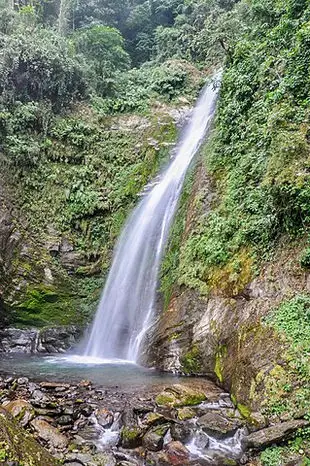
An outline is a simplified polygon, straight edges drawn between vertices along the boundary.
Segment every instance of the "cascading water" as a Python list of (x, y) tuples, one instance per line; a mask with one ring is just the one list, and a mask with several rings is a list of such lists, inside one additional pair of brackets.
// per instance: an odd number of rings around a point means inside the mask
[(124, 359), (136, 362), (141, 341), (149, 325), (154, 308), (160, 263), (183, 184), (186, 172), (193, 158), (200, 146), (212, 121), (218, 91), (216, 83), (218, 76), (215, 81), (204, 88), (188, 122), (183, 131), (174, 156), (153, 187), (143, 198), (130, 217), (119, 240), (113, 261), (91, 331), (90, 335), (84, 350), (83, 356), (101, 359)]

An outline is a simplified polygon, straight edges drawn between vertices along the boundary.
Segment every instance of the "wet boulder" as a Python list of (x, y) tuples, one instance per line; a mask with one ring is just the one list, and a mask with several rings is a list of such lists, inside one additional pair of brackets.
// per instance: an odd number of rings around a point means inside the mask
[(114, 421), (114, 417), (112, 413), (108, 410), (104, 408), (101, 408), (96, 410), (95, 415), (99, 425), (100, 425), (104, 428), (110, 428)]
[(243, 424), (241, 420), (237, 418), (229, 418), (225, 417), (222, 413), (214, 411), (210, 411), (198, 419), (198, 424), (202, 429), (205, 432), (209, 435), (219, 439), (234, 435), (238, 428), (240, 428)]
[(164, 438), (166, 434), (170, 427), (169, 425), (164, 425), (153, 428), (144, 435), (142, 443), (144, 447), (148, 450), (153, 451), (159, 451), (163, 448), (164, 442)]
[(187, 443), (190, 439), (192, 435), (192, 430), (191, 426), (186, 423), (176, 423), (171, 426), (171, 436), (173, 440), (180, 441), (180, 442)]
[(185, 466), (189, 463), (190, 455), (188, 450), (187, 449), (181, 442), (177, 441), (173, 441), (168, 444), (165, 449), (165, 453), (170, 465), (179, 466)]
[(133, 449), (138, 447), (142, 445), (142, 441), (144, 432), (138, 426), (134, 425), (135, 426), (124, 426), (121, 431), (121, 435), (120, 442), (121, 446), (126, 449)]

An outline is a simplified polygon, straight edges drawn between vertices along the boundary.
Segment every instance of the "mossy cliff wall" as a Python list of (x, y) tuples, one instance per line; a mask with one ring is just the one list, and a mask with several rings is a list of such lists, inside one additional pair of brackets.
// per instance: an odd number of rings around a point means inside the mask
[(215, 269), (206, 292), (178, 283), (178, 272), (186, 242), (203, 217), (207, 217), (218, 201), (214, 180), (208, 175), (204, 165), (201, 161), (196, 168), (194, 178), (185, 190), (162, 271), (162, 289), (165, 305), (164, 310), (159, 312), (153, 326), (148, 333), (142, 362), (159, 367), (164, 370), (180, 372), (187, 374), (207, 374), (230, 391), (235, 401), (248, 417), (252, 411), (260, 411), (269, 416), (291, 416), (305, 414), (309, 407), (310, 397), (308, 371), (309, 332), (310, 280), (309, 270), (300, 264), (307, 240), (302, 236), (295, 240), (283, 237), (268, 259), (257, 261), (255, 267), (248, 263), (248, 257), (244, 250), (240, 250), (240, 260), (244, 265), (237, 272), (226, 267)]
[(309, 2), (285, 1), (277, 2), (241, 2), (245, 27), (231, 47), (227, 56), (213, 132), (202, 155), (192, 188), (185, 191), (162, 269), (161, 288), (164, 299), (164, 311), (159, 313), (149, 336), (149, 349), (144, 356), (151, 366), (157, 362), (161, 368), (189, 373), (206, 373), (212, 375), (230, 391), (239, 405), (246, 406), (245, 413), (258, 409), (277, 417), (309, 415), (310, 398), (309, 381), (309, 352), (310, 250), (309, 245), (310, 203), (309, 74)]
[(165, 161), (176, 136), (176, 123), (182, 119), (188, 109), (184, 104), (182, 108), (161, 107), (144, 116), (134, 115), (115, 117), (101, 117), (89, 108), (77, 108), (73, 114), (56, 118), (48, 133), (45, 143), (46, 148), (35, 166), (17, 170), (8, 163), (4, 153), (1, 159), (0, 206), (0, 293), (3, 325), (31, 326), (38, 327), (72, 324), (84, 326), (91, 319), (99, 298), (105, 274), (110, 264), (113, 248), (122, 226), (129, 212), (137, 201), (139, 193)]

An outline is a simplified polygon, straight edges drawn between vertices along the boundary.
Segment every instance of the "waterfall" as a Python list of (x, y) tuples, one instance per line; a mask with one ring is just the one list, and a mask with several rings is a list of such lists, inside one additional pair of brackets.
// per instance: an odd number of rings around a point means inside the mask
[(143, 337), (151, 322), (154, 309), (160, 264), (164, 249), (168, 239), (169, 231), (177, 206), (187, 169), (200, 146), (210, 126), (214, 111), (218, 90), (218, 86), (212, 82), (204, 88), (191, 115), (189, 120), (183, 129), (180, 138), (170, 162), (155, 182), (152, 188), (142, 199), (129, 218), (120, 237), (99, 305), (83, 355), (88, 357), (110, 359), (124, 359), (130, 361), (137, 361), (139, 349)]

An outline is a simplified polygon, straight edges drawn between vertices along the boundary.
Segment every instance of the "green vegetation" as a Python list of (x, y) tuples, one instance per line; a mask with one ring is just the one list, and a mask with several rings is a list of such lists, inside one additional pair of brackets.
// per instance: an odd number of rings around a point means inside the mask
[(298, 432), (294, 440), (289, 441), (287, 445), (283, 446), (275, 446), (268, 448), (261, 453), (260, 459), (262, 466), (280, 466), (283, 464), (291, 462), (293, 465), (297, 460), (301, 466), (310, 466), (310, 457), (306, 452), (309, 448), (309, 433), (306, 429), (303, 431)]
[[(4, 300), (15, 306), (10, 322), (20, 325), (43, 325), (56, 323), (83, 322), (91, 316), (98, 294), (93, 286), (89, 303), (85, 294), (89, 283), (103, 284), (96, 277), (105, 273), (109, 266), (113, 247), (128, 213), (137, 201), (139, 193), (167, 159), (170, 146), (176, 139), (177, 129), (170, 110), (191, 104), (205, 80), (204, 63), (199, 59), (191, 59), (182, 52), (176, 54), (173, 49), (162, 58), (163, 46), (157, 46), (164, 29), (176, 28), (180, 20), (194, 22), (194, 12), (189, 19), (187, 2), (163, 1), (111, 2), (107, 0), (73, 3), (66, 0), (31, 2), (0, 2), (1, 13), (0, 26), (0, 164), (10, 197), (19, 214), (15, 226), (27, 239), (32, 253), (25, 258), (16, 251), (10, 272), (1, 267), (4, 284)], [(54, 303), (47, 302), (41, 297), (29, 296), (29, 291), (46, 283), (46, 268), (56, 281), (53, 286), (58, 297)], [(60, 244), (63, 239), (76, 254), (64, 270), (62, 253), (57, 251), (50, 256), (44, 245), (54, 242)], [(212, 4), (202, 10), (210, 14)], [(67, 269), (76, 276), (67, 278)], [(17, 285), (22, 276), (23, 285), (20, 289)], [(202, 11), (197, 3), (197, 13)]]
[(266, 414), (273, 415), (280, 415), (285, 413), (292, 417), (299, 415), (301, 417), (309, 418), (310, 406), (310, 377), (309, 366), (310, 344), (310, 295), (299, 295), (291, 300), (284, 302), (266, 319), (265, 324), (273, 328), (287, 343), (287, 350), (284, 356), (285, 361), (284, 365), (274, 369), (267, 380), (266, 404), (265, 408)]
[(220, 289), (231, 295), (238, 294), (255, 273), (261, 259), (268, 258), (281, 237), (298, 237), (306, 234), (309, 227), (309, 205), (310, 201), (309, 174), (310, 159), (307, 124), (309, 113), (309, 82), (307, 70), (309, 59), (308, 43), (309, 39), (308, 19), (310, 10), (306, 1), (282, 1), (274, 2), (239, 2), (230, 14), (232, 23), (237, 18), (242, 24), (239, 35), (232, 34), (228, 39), (229, 47), (217, 115), (211, 141), (205, 150), (204, 158), (207, 171), (212, 175), (216, 196), (212, 210), (206, 214), (202, 207), (190, 234), (182, 244), (180, 258), (174, 276), (178, 278), (178, 282), (207, 293), (212, 289)]
[(185, 374), (198, 374), (201, 372), (201, 368), (202, 364), (201, 361), (201, 357), (198, 346), (194, 346), (191, 350), (187, 352), (181, 360), (182, 370)]
[(77, 324), (83, 324), (83, 314), (79, 315), (77, 321), (76, 310), (72, 297), (66, 290), (62, 292), (57, 288), (57, 293), (53, 287), (48, 288), (42, 285), (34, 288), (28, 288), (25, 294), (24, 301), (19, 304), (15, 311), (14, 320), (15, 323), (20, 326), (28, 326), (41, 327), (48, 326), (51, 322), (56, 325), (65, 325), (74, 322)]

